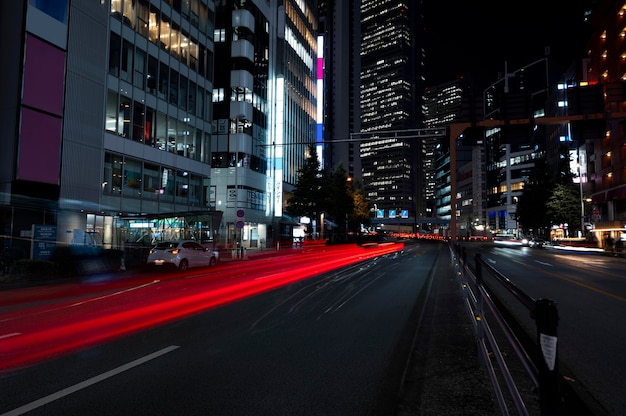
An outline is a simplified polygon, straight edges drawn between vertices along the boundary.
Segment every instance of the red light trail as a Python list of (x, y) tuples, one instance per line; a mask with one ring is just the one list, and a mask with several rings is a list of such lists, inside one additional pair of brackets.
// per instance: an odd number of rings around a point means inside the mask
[(126, 287), (116, 281), (109, 283), (74, 285), (49, 289), (15, 291), (15, 298), (20, 300), (20, 305), (8, 299), (0, 303), (0, 372), (7, 372), (17, 368), (86, 348), (189, 316), (213, 308), (258, 294), (345, 266), (402, 250), (404, 244), (388, 244), (368, 247), (342, 246), (306, 251), (293, 255), (224, 264), (219, 267), (185, 274), (157, 275), (164, 280), (155, 280), (152, 274), (149, 279), (126, 281)]

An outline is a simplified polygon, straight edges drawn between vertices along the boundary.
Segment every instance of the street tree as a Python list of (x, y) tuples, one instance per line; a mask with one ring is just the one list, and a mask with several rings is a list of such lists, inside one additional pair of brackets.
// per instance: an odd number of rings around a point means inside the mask
[(546, 212), (552, 224), (568, 224), (568, 230), (577, 230), (581, 228), (580, 219), (580, 198), (579, 191), (576, 185), (572, 183), (557, 183), (554, 187), (546, 206)]
[(354, 207), (354, 199), (352, 193), (352, 180), (347, 175), (342, 163), (339, 163), (335, 168), (328, 181), (328, 191), (325, 196), (326, 198), (325, 205), (328, 218), (336, 224), (336, 228), (332, 234), (334, 240), (339, 240), (347, 237), (348, 225), (349, 216), (353, 213)]
[[(324, 211), (326, 202), (325, 193), (326, 186), (324, 177), (320, 169), (320, 164), (315, 146), (309, 146), (304, 165), (298, 170), (296, 186), (292, 194), (287, 201), (285, 210), (287, 214), (296, 217), (307, 217), (312, 220), (317, 220), (320, 213)], [(307, 231), (310, 235), (312, 231), (312, 223), (308, 223)]]

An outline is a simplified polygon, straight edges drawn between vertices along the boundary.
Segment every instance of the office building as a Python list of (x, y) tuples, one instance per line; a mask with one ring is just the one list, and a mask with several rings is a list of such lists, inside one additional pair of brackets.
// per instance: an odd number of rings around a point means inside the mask
[[(1, 158), (0, 181), (2, 185), (4, 244), (39, 250), (32, 257), (44, 257), (50, 253), (45, 243), (64, 245), (97, 245), (114, 248), (150, 244), (156, 238), (192, 237), (208, 241), (213, 238), (220, 214), (209, 210), (211, 111), (213, 56), (213, 1), (196, 0), (184, 2), (115, 0), (99, 2), (76, 0), (52, 2), (30, 1), (4, 2), (1, 7), (2, 37), (6, 53), (1, 70), (10, 90), (2, 93), (2, 118), (7, 130)], [(45, 226), (42, 245), (37, 232)]]
[(361, 137), (360, 152), (363, 184), (366, 197), (379, 210), (384, 210), (384, 215), (390, 224), (403, 213), (412, 218), (425, 210), (424, 179), (419, 169), (421, 154), (421, 142), (414, 137), (398, 138), (394, 133), (423, 127), (422, 98), (424, 85), (422, 72), (424, 55), (420, 37), (416, 34), (422, 26), (421, 2), (408, 3), (386, 0), (362, 0), (360, 8), (361, 26), (360, 70), (360, 129)]
[(6, 127), (0, 160), (0, 220), (3, 248), (19, 246), (25, 257), (46, 258), (59, 245), (94, 245), (106, 248), (144, 248), (163, 238), (191, 238), (216, 245), (261, 243), (260, 224), (265, 225), (264, 244), (270, 245), (284, 234), (282, 211), (285, 190), (293, 184), (315, 130), (316, 2), (296, 0), (279, 5), (277, 1), (150, 0), (66, 1), (49, 2), (32, 0), (1, 3), (0, 10), (4, 56), (1, 72), (7, 86), (0, 97), (0, 117)]
[[(601, 242), (609, 235), (616, 239), (623, 239), (624, 223), (626, 216), (626, 138), (623, 128), (623, 123), (626, 116), (626, 48), (624, 41), (626, 18), (626, 3), (606, 2), (600, 3), (591, 13), (589, 17), (593, 30), (587, 43), (588, 58), (584, 61), (577, 86), (578, 95), (569, 94), (568, 109), (571, 113), (595, 113), (599, 110), (609, 116), (602, 122), (584, 126), (574, 131), (574, 140), (578, 138), (580, 153), (585, 156), (581, 161), (583, 176), (581, 193), (592, 200), (590, 211), (585, 213), (589, 221), (593, 224), (597, 240)], [(574, 97), (578, 97), (576, 109), (572, 101)]]

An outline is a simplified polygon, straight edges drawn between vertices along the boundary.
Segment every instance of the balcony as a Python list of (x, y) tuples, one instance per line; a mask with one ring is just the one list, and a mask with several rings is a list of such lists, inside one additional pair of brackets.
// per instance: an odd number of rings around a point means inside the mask
[(253, 75), (249, 72), (245, 70), (231, 70), (231, 80), (230, 84), (231, 88), (241, 90), (249, 91), (253, 91), (254, 81)]
[(247, 10), (239, 9), (241, 10), (234, 10), (232, 14), (232, 27), (235, 28), (244, 27), (248, 29), (253, 33), (255, 32), (255, 20), (252, 14)]
[(231, 43), (231, 58), (247, 58), (250, 62), (254, 63), (254, 49), (253, 45), (249, 41), (242, 39), (235, 41)]
[(244, 101), (230, 101), (230, 119), (234, 119), (250, 121), (253, 119), (253, 107), (251, 103)]

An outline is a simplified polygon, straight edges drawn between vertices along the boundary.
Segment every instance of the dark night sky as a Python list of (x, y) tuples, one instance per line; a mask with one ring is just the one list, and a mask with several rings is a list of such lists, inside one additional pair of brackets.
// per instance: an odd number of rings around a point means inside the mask
[(426, 64), (427, 86), (447, 82), (466, 74), (471, 74), (478, 86), (487, 86), (498, 80), (498, 74), (504, 72), (504, 61), (508, 61), (508, 70), (513, 71), (543, 57), (546, 46), (550, 46), (551, 55), (565, 68), (570, 64), (574, 57), (584, 52), (583, 7), (589, 0), (531, 0), (523, 2), (424, 0), (425, 8)]

